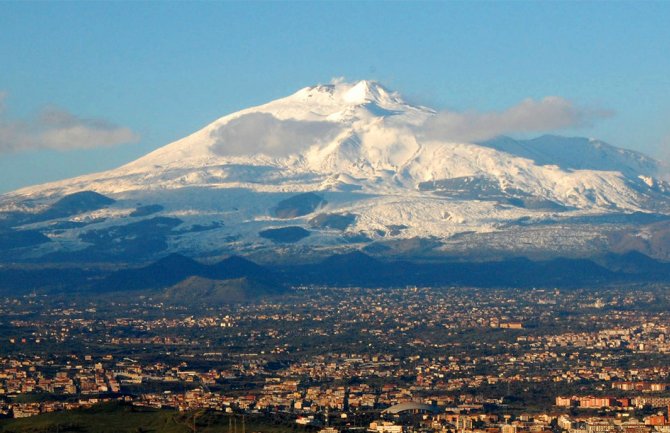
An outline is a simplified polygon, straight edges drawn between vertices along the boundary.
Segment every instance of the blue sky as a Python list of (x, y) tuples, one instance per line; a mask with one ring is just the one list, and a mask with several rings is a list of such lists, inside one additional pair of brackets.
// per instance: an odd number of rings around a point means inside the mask
[[(509, 108), (528, 98), (559, 96), (585, 109), (612, 111), (613, 116), (597, 120), (592, 126), (559, 131), (563, 134), (593, 136), (617, 145), (665, 158), (670, 134), (670, 2), (519, 2), (337, 2), (0, 2), (0, 96), (0, 192), (36, 183), (112, 168), (192, 132), (224, 114), (281, 97), (306, 86), (330, 81), (334, 77), (377, 80), (414, 102), (445, 110), (484, 112)], [(101, 146), (85, 149), (69, 147), (74, 133), (75, 140), (92, 136)], [(67, 135), (53, 134), (52, 125), (72, 127)]]

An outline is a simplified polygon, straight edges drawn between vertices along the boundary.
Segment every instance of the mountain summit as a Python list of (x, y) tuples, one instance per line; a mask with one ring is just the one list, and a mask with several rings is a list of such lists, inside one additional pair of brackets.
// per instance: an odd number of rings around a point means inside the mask
[[(203, 164), (210, 165), (218, 160), (236, 157), (246, 163), (263, 161), (268, 163), (268, 158), (283, 158), (285, 166), (304, 161), (318, 167), (321, 159), (326, 159), (339, 147), (347, 147), (360, 138), (358, 134), (366, 133), (372, 128), (388, 125), (418, 125), (434, 112), (424, 107), (414, 107), (404, 102), (400, 96), (371, 81), (360, 81), (354, 84), (344, 83), (307, 87), (287, 97), (222, 117), (194, 134), (170, 144), (126, 166), (130, 170), (140, 170), (157, 165), (180, 166), (187, 164), (198, 166)], [(384, 145), (391, 145), (387, 139)], [(390, 116), (398, 119), (389, 120)]]
[(393, 105), (398, 106), (407, 105), (397, 93), (388, 90), (380, 84), (374, 81), (362, 80), (352, 84), (342, 82), (337, 84), (319, 85), (302, 89), (290, 98), (311, 98), (334, 101), (339, 104), (359, 105), (363, 104), (372, 103), (389, 106)]
[[(619, 227), (608, 221), (624, 221), (626, 227), (642, 230), (640, 224), (655, 223), (670, 214), (670, 188), (657, 177), (661, 165), (651, 158), (592, 139), (545, 136), (528, 141), (502, 137), (482, 143), (455, 142), (423, 130), (427, 121), (437, 114), (431, 108), (409, 105), (401, 96), (373, 81), (310, 86), (286, 97), (222, 117), (189, 136), (169, 144), (117, 169), (19, 190), (0, 197), (2, 233), (0, 244), (11, 257), (83, 257), (105, 259), (134, 256), (149, 257), (175, 251), (195, 255), (256, 254), (267, 259), (267, 253), (280, 251), (286, 255), (364, 248), (376, 254), (479, 254), (483, 251), (499, 253), (586, 254), (609, 249)], [(50, 210), (66, 197), (80, 197), (83, 191), (103, 198), (56, 212)]]

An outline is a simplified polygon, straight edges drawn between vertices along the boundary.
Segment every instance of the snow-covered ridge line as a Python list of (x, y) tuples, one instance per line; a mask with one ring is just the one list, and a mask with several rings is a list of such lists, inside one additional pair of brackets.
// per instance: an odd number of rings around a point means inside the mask
[[(437, 113), (430, 108), (410, 105), (397, 94), (372, 81), (311, 86), (289, 96), (221, 117), (195, 133), (160, 148), (117, 169), (26, 188), (0, 196), (0, 208), (15, 211), (45, 208), (62, 196), (83, 191), (95, 191), (118, 201), (107, 209), (88, 216), (92, 224), (48, 234), (51, 239), (69, 247), (80, 244), (88, 231), (113, 227), (155, 217), (178, 218), (180, 225), (169, 245), (172, 250), (188, 248), (195, 251), (228, 247), (254, 249), (256, 245), (271, 245), (271, 241), (259, 236), (260, 231), (285, 227), (301, 227), (309, 234), (295, 242), (317, 248), (378, 240), (423, 238), (440, 239), (444, 245), (453, 245), (452, 237), (467, 233), (503, 233), (519, 221), (565, 221), (586, 216), (621, 213), (670, 214), (670, 186), (657, 178), (661, 163), (639, 153), (621, 149), (593, 139), (544, 136), (529, 141), (502, 137), (482, 143), (460, 143), (421, 134), (421, 125)], [(285, 218), (273, 212), (279, 202), (310, 191), (324, 200), (317, 208)], [(139, 217), (132, 210), (143, 205), (160, 205), (161, 210)], [(561, 231), (553, 225), (542, 228), (556, 240)], [(602, 240), (604, 235), (596, 229), (588, 232), (588, 239)], [(339, 216), (338, 229), (327, 219)], [(321, 214), (321, 227), (311, 219)], [(188, 232), (190, 226), (208, 230)], [(588, 245), (586, 238), (580, 238), (580, 246)]]

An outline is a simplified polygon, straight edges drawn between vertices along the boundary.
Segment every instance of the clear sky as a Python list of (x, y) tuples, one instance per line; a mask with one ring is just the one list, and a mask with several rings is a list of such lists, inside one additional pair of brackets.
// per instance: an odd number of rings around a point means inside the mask
[(484, 112), (504, 110), (528, 98), (559, 96), (581, 107), (615, 113), (587, 127), (573, 128), (559, 133), (596, 137), (617, 145), (665, 158), (670, 141), (670, 1), (524, 2), (342, 2), (4, 2), (0, 1), (0, 192), (42, 182), (112, 168), (188, 134), (227, 113), (287, 95), (303, 87), (344, 77), (348, 80), (373, 79), (404, 95), (410, 101), (444, 110)]

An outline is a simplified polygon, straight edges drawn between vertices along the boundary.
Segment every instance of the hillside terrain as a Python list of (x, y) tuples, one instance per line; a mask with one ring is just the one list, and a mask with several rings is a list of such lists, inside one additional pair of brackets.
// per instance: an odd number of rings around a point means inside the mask
[(167, 145), (117, 169), (23, 189), (0, 196), (0, 260), (4, 262), (46, 262), (87, 263), (153, 261), (173, 252), (202, 258), (244, 255), (260, 263), (309, 263), (337, 254), (360, 250), (379, 258), (431, 260), (454, 256), (484, 261), (523, 256), (541, 260), (561, 257), (590, 258), (613, 252), (639, 251), (658, 260), (670, 260), (666, 239), (670, 213), (670, 186), (662, 179), (665, 168), (660, 162), (636, 152), (615, 147), (595, 139), (546, 136), (524, 141), (502, 136), (479, 144), (450, 141), (448, 132), (431, 127), (437, 111), (409, 103), (374, 81), (307, 87), (290, 96), (224, 116), (187, 137)]

